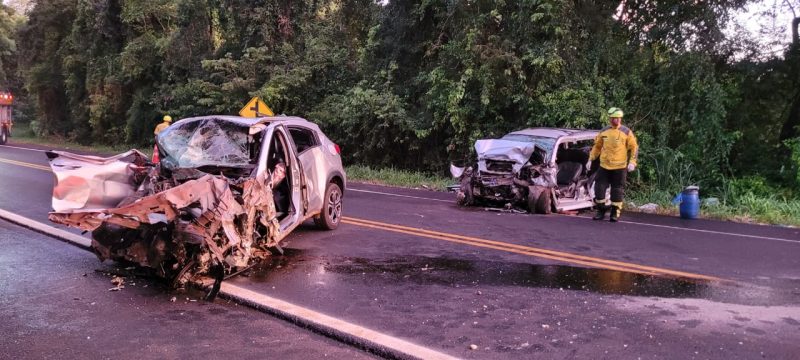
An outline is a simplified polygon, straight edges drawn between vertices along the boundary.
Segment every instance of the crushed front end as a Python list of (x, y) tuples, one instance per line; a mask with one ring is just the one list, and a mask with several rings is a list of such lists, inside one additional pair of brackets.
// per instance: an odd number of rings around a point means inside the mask
[[(53, 211), (49, 217), (52, 222), (92, 232), (92, 248), (99, 258), (137, 264), (150, 269), (157, 275), (169, 280), (177, 287), (209, 275), (219, 280), (225, 275), (233, 273), (269, 256), (282, 237), (276, 214), (269, 171), (257, 174), (254, 163), (258, 156), (260, 138), (248, 134), (247, 129), (226, 129), (209, 122), (187, 130), (188, 141), (179, 140), (175, 145), (162, 138), (158, 145), (163, 149), (182, 149), (171, 153), (166, 152), (164, 161), (158, 165), (151, 164), (145, 155), (135, 150), (109, 158), (77, 155), (64, 152), (49, 152), (50, 163), (58, 181), (53, 191)], [(198, 149), (211, 152), (211, 156), (188, 154), (189, 158), (181, 157)], [(182, 167), (188, 160), (194, 161), (190, 167)], [(215, 162), (215, 155), (226, 160)]]
[(457, 191), (457, 202), (461, 205), (485, 204), (528, 209), (533, 210), (532, 200), (535, 203), (545, 190), (552, 189), (556, 183), (555, 179), (556, 169), (545, 161), (547, 151), (532, 143), (504, 140), (489, 139), (476, 141), (475, 148), (478, 158), (476, 166), (465, 168), (451, 166), (451, 172), (453, 176), (459, 179), (459, 187)]

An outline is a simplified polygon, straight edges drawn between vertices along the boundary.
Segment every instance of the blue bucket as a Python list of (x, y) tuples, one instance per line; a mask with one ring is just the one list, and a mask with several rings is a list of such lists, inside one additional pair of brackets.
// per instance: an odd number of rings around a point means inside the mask
[(675, 204), (680, 204), (679, 208), (680, 212), (680, 217), (686, 219), (697, 219), (700, 211), (699, 186), (688, 186), (671, 201)]

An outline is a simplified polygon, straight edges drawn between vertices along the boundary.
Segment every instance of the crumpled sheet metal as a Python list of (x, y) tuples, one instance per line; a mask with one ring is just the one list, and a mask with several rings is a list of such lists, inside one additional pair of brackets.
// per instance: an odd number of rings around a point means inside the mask
[(552, 188), (557, 186), (557, 168), (553, 166), (547, 165), (542, 165), (535, 167), (541, 176), (532, 179), (532, 185), (540, 186), (548, 188)]
[(485, 160), (488, 159), (494, 160), (513, 161), (513, 171), (517, 174), (528, 161), (535, 150), (535, 145), (531, 143), (496, 139), (477, 140), (475, 144), (475, 149), (478, 156), (478, 167), (481, 172), (487, 172)]
[(161, 192), (141, 198), (125, 206), (97, 211), (69, 213), (54, 212), (50, 214), (50, 221), (93, 232), (92, 246), (101, 259), (127, 260), (158, 270), (165, 278), (185, 276), (187, 281), (197, 275), (206, 275), (213, 264), (224, 265), (226, 272), (248, 266), (253, 259), (269, 256), (268, 248), (278, 245), (281, 235), (269, 181), (262, 176), (234, 182), (222, 176), (206, 175), (198, 179), (189, 181)]
[(55, 212), (69, 212), (96, 211), (116, 206), (124, 199), (134, 194), (138, 185), (135, 180), (142, 176), (152, 167), (146, 155), (136, 150), (129, 151), (112, 157), (105, 158), (94, 156), (79, 155), (66, 152), (52, 151), (46, 153), (50, 159), (51, 167), (58, 181), (53, 190), (53, 198), (52, 205)]

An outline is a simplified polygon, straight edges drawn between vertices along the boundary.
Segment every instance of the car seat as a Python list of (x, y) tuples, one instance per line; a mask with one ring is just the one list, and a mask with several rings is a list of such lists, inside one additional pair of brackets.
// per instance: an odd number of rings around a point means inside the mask
[(567, 186), (571, 185), (579, 180), (582, 174), (584, 168), (583, 164), (576, 162), (562, 162), (558, 164), (557, 181), (558, 186)]

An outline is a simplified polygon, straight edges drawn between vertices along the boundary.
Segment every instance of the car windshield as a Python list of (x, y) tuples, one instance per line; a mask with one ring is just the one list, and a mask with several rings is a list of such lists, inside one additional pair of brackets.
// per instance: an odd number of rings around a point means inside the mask
[(249, 134), (249, 127), (233, 122), (212, 118), (182, 123), (177, 123), (160, 133), (158, 137), (159, 148), (168, 156), (163, 162), (174, 168), (197, 168), (207, 166), (236, 167), (246, 167), (252, 163), (252, 157), (250, 153), (252, 138)]
[(555, 138), (546, 137), (531, 135), (519, 134), (515, 134), (511, 133), (513, 134), (508, 134), (502, 137), (502, 140), (516, 141), (521, 142), (531, 143), (547, 152), (548, 159), (551, 154), (556, 142)]

